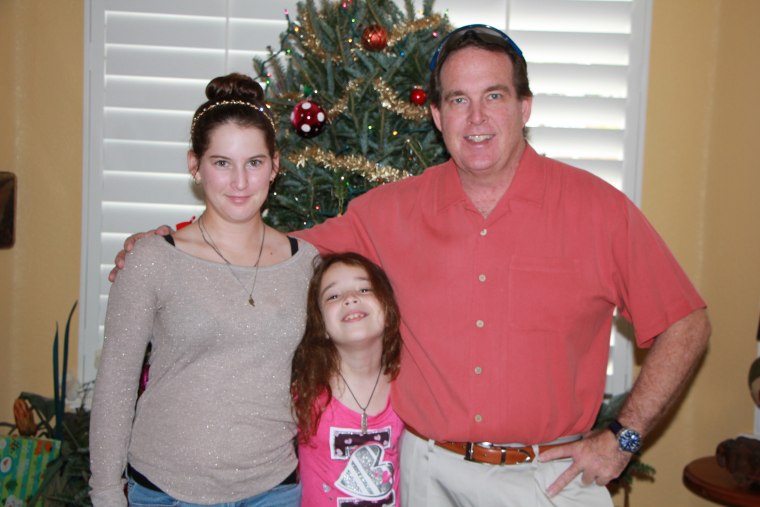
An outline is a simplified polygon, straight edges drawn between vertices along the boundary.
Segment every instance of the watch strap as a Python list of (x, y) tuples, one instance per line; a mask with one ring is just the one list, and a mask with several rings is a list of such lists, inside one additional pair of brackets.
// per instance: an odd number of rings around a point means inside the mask
[(623, 425), (616, 419), (614, 419), (608, 424), (607, 428), (617, 437), (618, 433), (623, 429)]

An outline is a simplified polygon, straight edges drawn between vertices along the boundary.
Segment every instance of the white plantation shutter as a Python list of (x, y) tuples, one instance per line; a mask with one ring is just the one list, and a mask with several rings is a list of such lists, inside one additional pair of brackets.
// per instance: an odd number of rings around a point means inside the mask
[[(185, 160), (192, 112), (204, 100), (203, 89), (209, 78), (235, 71), (253, 74), (252, 57), (265, 55), (267, 46), (279, 49), (279, 36), (286, 27), (285, 9), (295, 14), (296, 0), (88, 0), (87, 16), (85, 157), (82, 280), (83, 311), (80, 320), (80, 380), (91, 380), (95, 373), (93, 360), (101, 342), (109, 283), (106, 277), (125, 238), (133, 232), (150, 229), (161, 223), (175, 224), (199, 213), (202, 204), (194, 195)], [(453, 26), (485, 22), (510, 33), (525, 52), (534, 99), (529, 141), (540, 152), (594, 172), (639, 201), (640, 175), (640, 140), (642, 132), (650, 0), (436, 0), (435, 10), (448, 13)], [(631, 343), (615, 334), (608, 373), (608, 392), (618, 393), (631, 386)]]
[(91, 380), (95, 377), (94, 359), (102, 341), (103, 324), (110, 285), (107, 279), (114, 258), (129, 233), (150, 229), (162, 223), (173, 225), (200, 213), (203, 203), (194, 195), (186, 164), (190, 123), (193, 111), (204, 99), (204, 89), (210, 78), (234, 71), (255, 75), (251, 58), (267, 55), (267, 45), (279, 49), (279, 37), (286, 27), (285, 8), (294, 11), (296, 2), (245, 0), (89, 0), (86, 5), (87, 46), (85, 50), (85, 161), (81, 300), (84, 304), (80, 319), (80, 380)]
[[(532, 117), (529, 124), (531, 142), (538, 151), (596, 173), (633, 198), (638, 197), (635, 185), (638, 161), (638, 129), (634, 128), (639, 119), (640, 97), (645, 88), (638, 80), (643, 72), (642, 68), (629, 65), (630, 61), (641, 61), (641, 56), (633, 56), (637, 41), (633, 31), (635, 1), (629, 0), (605, 1), (593, 0), (511, 0), (509, 31), (520, 43), (528, 58), (531, 83), (535, 97)], [(627, 148), (627, 139), (633, 143)]]

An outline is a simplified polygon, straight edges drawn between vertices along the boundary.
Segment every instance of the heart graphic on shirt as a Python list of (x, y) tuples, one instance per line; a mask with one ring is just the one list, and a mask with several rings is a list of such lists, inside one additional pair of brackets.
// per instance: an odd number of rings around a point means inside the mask
[(393, 465), (389, 462), (383, 462), (384, 450), (381, 445), (370, 443), (356, 449), (351, 455), (345, 468), (335, 483), (336, 486), (345, 492), (354, 496), (369, 499), (375, 499), (385, 497), (392, 489)]

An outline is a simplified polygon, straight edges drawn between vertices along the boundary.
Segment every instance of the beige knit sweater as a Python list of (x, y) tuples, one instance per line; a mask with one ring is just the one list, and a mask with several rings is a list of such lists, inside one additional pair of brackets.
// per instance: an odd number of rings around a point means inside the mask
[[(122, 475), (127, 462), (170, 495), (192, 503), (215, 503), (235, 501), (266, 491), (286, 478), (296, 468), (293, 439), (296, 428), (290, 412), (289, 384), (292, 353), (303, 332), (307, 286), (317, 252), (312, 245), (299, 240), (299, 251), (291, 258), (275, 266), (260, 268), (254, 291), (255, 308), (247, 303), (248, 295), (226, 266), (192, 257), (157, 236), (139, 240), (110, 291), (105, 327), (105, 339), (95, 387), (90, 434), (91, 470), (91, 497), (95, 506), (125, 506)], [(140, 370), (147, 343), (152, 343), (149, 387), (135, 404)], [(241, 282), (249, 288), (253, 280), (254, 268), (234, 268)]]

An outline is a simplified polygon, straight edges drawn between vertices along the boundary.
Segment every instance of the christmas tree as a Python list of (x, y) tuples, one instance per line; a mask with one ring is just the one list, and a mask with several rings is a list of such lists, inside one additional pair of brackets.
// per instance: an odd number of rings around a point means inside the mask
[(279, 122), (277, 137), (281, 155), (281, 172), (270, 196), (266, 220), (280, 230), (294, 230), (309, 227), (344, 212), (351, 199), (378, 185), (418, 174), (427, 167), (446, 160), (445, 147), (430, 118), (426, 95), (430, 59), (443, 36), (451, 30), (446, 16), (433, 13), (433, 0), (425, 0), (418, 13), (412, 0), (406, 0), (404, 11), (392, 0), (365, 0), (323, 1), (318, 8), (313, 0), (299, 2), (295, 22), (286, 11), (288, 26), (281, 36), (279, 51), (271, 50), (267, 59), (253, 59), (258, 79), (265, 84), (268, 102)]

